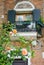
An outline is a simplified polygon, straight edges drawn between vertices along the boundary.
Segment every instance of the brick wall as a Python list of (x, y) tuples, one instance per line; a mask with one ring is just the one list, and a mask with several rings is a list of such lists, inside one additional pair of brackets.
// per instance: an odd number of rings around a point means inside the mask
[[(20, 1), (28, 1), (26, 0), (5, 0), (5, 11), (4, 9), (5, 13), (5, 22), (7, 19), (7, 11), (13, 9), (15, 7), (16, 3), (18, 3)], [(42, 5), (43, 1), (41, 0), (27, 0), (31, 2), (32, 2), (35, 7), (35, 8), (39, 8), (41, 11), (41, 15), (43, 15), (42, 12), (43, 12), (42, 9)]]
[[(43, 17), (44, 13), (43, 9), (44, 11), (43, 6), (43, 2), (44, 4), (43, 0), (0, 0), (0, 23), (3, 21), (7, 21), (7, 11), (13, 9), (17, 2), (18, 3), (20, 1), (29, 1), (33, 3), (35, 7), (35, 8), (39, 8), (41, 10), (41, 14)], [(4, 15), (5, 16), (2, 20), (1, 16)]]
[[(42, 52), (44, 52), (44, 37), (42, 38), (37, 39), (42, 43), (40, 48), (39, 45), (37, 48), (37, 46), (32, 48), (35, 52), (35, 57), (31, 59), (32, 65), (44, 65), (44, 58), (42, 56)], [(38, 48), (39, 48), (39, 49), (38, 50)]]
[[(2, 23), (2, 21), (5, 21), (6, 23), (7, 19), (7, 14), (8, 10), (9, 10), (13, 9), (17, 2), (22, 1), (24, 0), (0, 0), (0, 23)], [(44, 61), (41, 56), (41, 50), (35, 50), (35, 54), (36, 54), (35, 58), (32, 59), (32, 61), (33, 65), (44, 65)], [(29, 0), (31, 2), (35, 5), (35, 7), (40, 9), (41, 11), (41, 15), (44, 16), (44, 14), (43, 7), (44, 9), (43, 4), (44, 4), (43, 0)], [(1, 19), (2, 15), (4, 15), (4, 16), (3, 20), (2, 17)], [(28, 1), (28, 0), (27, 0), (27, 1)]]
[(2, 19), (2, 17), (4, 14), (4, 2), (1, 0), (0, 1), (0, 22), (1, 24), (4, 19)]
[[(6, 0), (5, 2), (5, 6), (6, 10), (13, 9), (16, 3), (20, 1), (24, 1), (22, 0)], [(42, 2), (43, 4), (42, 0), (28, 0), (28, 1), (32, 2), (35, 6), (37, 8), (42, 9)], [(25, 1), (26, 1), (26, 0), (25, 0)]]
[[(44, 59), (43, 60), (41, 54), (42, 54), (41, 48), (40, 50), (35, 50), (35, 57), (33, 59), (31, 59), (32, 60), (31, 63), (32, 63), (32, 65), (44, 65)], [(13, 9), (17, 2), (18, 3), (19, 1), (23, 1), (23, 0), (7, 0), (5, 1), (5, 13), (6, 14), (5, 17), (7, 16), (7, 12), (10, 9), (10, 10)], [(42, 9), (43, 7), (42, 7), (42, 3), (44, 2), (42, 0), (28, 0), (34, 4), (35, 8), (39, 8), (41, 10), (41, 14), (43, 16), (43, 11), (42, 11), (43, 9)], [(17, 46), (19, 46), (17, 45)], [(5, 18), (6, 19), (6, 18)]]

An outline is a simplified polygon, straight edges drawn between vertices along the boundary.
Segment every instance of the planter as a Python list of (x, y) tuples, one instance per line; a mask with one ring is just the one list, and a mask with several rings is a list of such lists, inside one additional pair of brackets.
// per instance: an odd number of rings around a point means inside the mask
[(15, 58), (17, 59), (14, 60), (12, 65), (31, 65), (31, 59), (29, 58), (26, 59), (26, 61), (24, 61), (19, 57), (21, 56)]
[(28, 59), (25, 61), (24, 61), (21, 59), (15, 59), (12, 65), (28, 65)]

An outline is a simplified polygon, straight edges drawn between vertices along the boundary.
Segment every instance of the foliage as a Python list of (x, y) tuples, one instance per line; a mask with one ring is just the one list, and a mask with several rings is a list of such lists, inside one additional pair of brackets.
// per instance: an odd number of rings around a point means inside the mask
[[(31, 41), (24, 40), (26, 39), (23, 37), (19, 37), (19, 39), (18, 39), (21, 44), (21, 46), (19, 47), (13, 46), (14, 49), (12, 51), (11, 45), (10, 46), (11, 42), (9, 34), (10, 32), (8, 31), (12, 30), (12, 28), (11, 24), (5, 24), (7, 25), (3, 24), (2, 27), (2, 29), (0, 31), (0, 65), (12, 65), (12, 63), (15, 58), (15, 57), (20, 55), (23, 60), (26, 60), (26, 57), (24, 57), (28, 55), (28, 57), (33, 56), (34, 55), (34, 51), (32, 51), (30, 47)], [(26, 53), (29, 52), (32, 54), (30, 55), (31, 54), (27, 55), (29, 54), (23, 55), (22, 53), (22, 49), (23, 49), (26, 48)], [(6, 48), (7, 47), (9, 46), (11, 49), (11, 50), (7, 51)], [(8, 27), (8, 25), (9, 25), (9, 26)], [(5, 27), (4, 28), (4, 26), (5, 26)], [(10, 51), (10, 52), (9, 53), (9, 51)], [(23, 53), (24, 53), (24, 52), (23, 51)]]
[(9, 33), (10, 32), (6, 31), (7, 30), (2, 28), (0, 31), (0, 65), (11, 65), (12, 64), (12, 60), (7, 56), (6, 47), (7, 45), (8, 47), (10, 43), (11, 43), (9, 35)]
[[(16, 29), (13, 30), (15, 31), (10, 31), (13, 33), (10, 35), (14, 34), (16, 38), (16, 36), (20, 37), (16, 40), (15, 39), (16, 43), (18, 41), (20, 44), (20, 48), (19, 46), (15, 47), (17, 46), (14, 47), (15, 49), (11, 51), (10, 52), (9, 54), (11, 58), (11, 54), (12, 54), (14, 59), (17, 55), (17, 58), (19, 56), (24, 60), (26, 60), (26, 56), (29, 57), (34, 57), (34, 52), (35, 51), (31, 50), (32, 42), (31, 40), (26, 40), (23, 36), (19, 36), (16, 31)], [(22, 54), (22, 52), (23, 48), (24, 50)], [(11, 52), (12, 52), (13, 53), (11, 53)]]
[(44, 24), (44, 18), (42, 17), (40, 17), (40, 21)]
[(3, 29), (6, 29), (6, 31), (10, 31), (14, 28), (16, 28), (15, 23), (13, 25), (12, 23), (8, 21), (7, 23), (3, 23)]

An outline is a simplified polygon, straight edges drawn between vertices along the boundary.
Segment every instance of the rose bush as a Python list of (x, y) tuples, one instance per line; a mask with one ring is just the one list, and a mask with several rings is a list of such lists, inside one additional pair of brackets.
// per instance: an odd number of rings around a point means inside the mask
[[(28, 41), (28, 40), (25, 40), (25, 38), (21, 36), (19, 37), (18, 41), (20, 42), (21, 46), (20, 47), (15, 46), (11, 44), (10, 36), (14, 34), (14, 35), (17, 35), (17, 30), (15, 29), (12, 30), (12, 27), (11, 24), (6, 24), (6, 25), (5, 24), (1, 26), (1, 31), (0, 31), (0, 65), (12, 65), (13, 61), (17, 55), (17, 57), (20, 56), (23, 60), (26, 60), (26, 56), (30, 57), (31, 56), (32, 57), (34, 55), (34, 51), (33, 50), (31, 50), (31, 46), (30, 45), (31, 44), (31, 41), (30, 40)], [(5, 26), (4, 25), (5, 25)], [(7, 25), (7, 26), (6, 26)], [(4, 26), (4, 27), (3, 27)], [(19, 36), (19, 35), (18, 36)]]

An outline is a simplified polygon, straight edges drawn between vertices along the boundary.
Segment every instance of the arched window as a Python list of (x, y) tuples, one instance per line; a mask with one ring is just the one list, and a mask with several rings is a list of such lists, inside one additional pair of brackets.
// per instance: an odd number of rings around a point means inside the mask
[(36, 8), (35, 7), (31, 2), (27, 1), (21, 1), (23, 2), (18, 2), (14, 8), (14, 10), (19, 11), (32, 11)]

